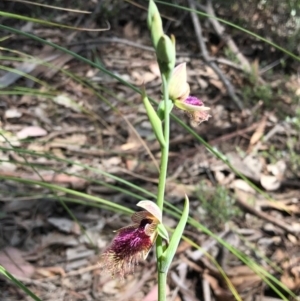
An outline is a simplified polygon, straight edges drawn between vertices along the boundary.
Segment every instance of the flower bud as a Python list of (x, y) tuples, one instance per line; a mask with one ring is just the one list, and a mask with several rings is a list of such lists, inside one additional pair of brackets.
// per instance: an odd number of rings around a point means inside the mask
[(165, 145), (165, 141), (163, 133), (162, 124), (161, 120), (150, 102), (148, 98), (144, 89), (142, 91), (142, 97), (145, 108), (150, 122), (155, 135), (161, 146), (163, 146)]
[(151, 33), (151, 37), (154, 48), (156, 49), (159, 41), (161, 37), (162, 37), (164, 33), (163, 34), (162, 20), (160, 16), (159, 12), (156, 5), (153, 0), (150, 0), (149, 3), (148, 14), (147, 19), (148, 27)]
[(157, 58), (159, 65), (161, 73), (164, 74), (167, 80), (170, 79), (175, 65), (176, 57), (176, 53), (174, 44), (168, 36), (164, 34), (159, 40), (156, 53), (157, 53)]

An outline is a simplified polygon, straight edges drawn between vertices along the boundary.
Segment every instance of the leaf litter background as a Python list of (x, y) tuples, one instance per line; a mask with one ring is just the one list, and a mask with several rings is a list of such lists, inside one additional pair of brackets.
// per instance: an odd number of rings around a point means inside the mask
[[(195, 129), (197, 133), (228, 158), (233, 167), (270, 195), (273, 201), (255, 190), (245, 181), (233, 173), (223, 162), (212, 155), (185, 130), (173, 121), (171, 125), (170, 159), (166, 199), (178, 208), (182, 207), (184, 192), (189, 195), (191, 202), (191, 216), (231, 245), (244, 252), (284, 284), (297, 295), (300, 287), (299, 222), (299, 111), (298, 104), (300, 92), (299, 65), (268, 45), (240, 32), (226, 27), (227, 39), (222, 39), (207, 20), (201, 19), (203, 37), (209, 54), (233, 86), (244, 107), (240, 110), (229, 96), (223, 83), (209, 65), (203, 63), (190, 13), (160, 6), (167, 32), (175, 34), (177, 41), (178, 63), (187, 61), (189, 80), (193, 94), (201, 98), (211, 109), (212, 118)], [(71, 160), (117, 176), (154, 193), (157, 185), (157, 166), (160, 154), (139, 95), (98, 70), (76, 60), (70, 56), (21, 36), (12, 35), (1, 42), (1, 156), (0, 175), (47, 182), (93, 195), (136, 210), (137, 199), (114, 189), (114, 185), (120, 188), (128, 188), (113, 179), (78, 165), (39, 155), (47, 153), (62, 159)], [(8, 179), (1, 181), (0, 220), (0, 264), (24, 283), (43, 300), (156, 300), (156, 269), (153, 251), (147, 261), (137, 266), (135, 273), (124, 280), (112, 279), (97, 263), (100, 254), (110, 242), (114, 231), (130, 222), (127, 215), (79, 203), (83, 198), (36, 185), (23, 184)], [(109, 31), (99, 32), (78, 31), (51, 27), (2, 17), (1, 23), (29, 32), (63, 46), (98, 63), (130, 83), (139, 86), (145, 83), (148, 94), (155, 99), (160, 98), (160, 84), (159, 73), (146, 26), (146, 2), (133, 3), (102, 1), (85, 1), (85, 4), (66, 1), (65, 7), (88, 10), (93, 13), (88, 15), (35, 7), (28, 4), (9, 2), (1, 2), (1, 10), (40, 18), (82, 28), (105, 28), (107, 19), (112, 27)], [(234, 300), (225, 280), (213, 263), (201, 252), (183, 241), (180, 245), (168, 279), (169, 300)], [(185, 235), (208, 251), (217, 261), (244, 300), (281, 300), (271, 288), (254, 272), (214, 239), (188, 225)], [(261, 8), (254, 0), (246, 8), (244, 3), (234, 2), (228, 7), (217, 2), (213, 7), (217, 15), (233, 22), (231, 12), (238, 11), (244, 26), (264, 36), (267, 31), (272, 40), (284, 46), (297, 29), (291, 25), (290, 17), (279, 13), (273, 6)], [(31, 300), (23, 292), (0, 277), (0, 300)], [(8, 60), (4, 56), (22, 57), (18, 52), (26, 53), (44, 62), (24, 60), (18, 61)], [(60, 200), (65, 200), (71, 211), (81, 224), (76, 223), (61, 204)], [(164, 220), (169, 227), (176, 227), (176, 220), (167, 214)], [(239, 61), (232, 53), (232, 41), (244, 60)], [(299, 54), (296, 41), (292, 40), (291, 51)], [(187, 123), (189, 118), (176, 110), (175, 114)], [(252, 75), (245, 75), (242, 66), (250, 66)], [(23, 155), (15, 150), (21, 149), (31, 151)], [(40, 82), (36, 82), (23, 74), (38, 78)], [(283, 18), (273, 24), (276, 14)], [(251, 8), (251, 17), (247, 18), (245, 12)], [(1, 37), (10, 35), (2, 31)], [(19, 51), (12, 53), (4, 48)], [(111, 185), (101, 185), (97, 180)], [(91, 89), (98, 91), (98, 97)], [(80, 224), (86, 232), (81, 231)]]

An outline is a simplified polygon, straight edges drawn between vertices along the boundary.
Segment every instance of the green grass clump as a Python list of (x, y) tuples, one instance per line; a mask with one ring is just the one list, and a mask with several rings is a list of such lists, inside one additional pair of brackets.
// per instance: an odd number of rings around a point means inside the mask
[(199, 200), (200, 204), (199, 210), (203, 216), (201, 219), (201, 221), (207, 224), (211, 227), (218, 227), (223, 225), (227, 222), (240, 215), (241, 213), (240, 209), (234, 205), (235, 201), (232, 195), (228, 189), (220, 185), (217, 186), (215, 190), (211, 191), (207, 191), (202, 184), (197, 191), (197, 196)]

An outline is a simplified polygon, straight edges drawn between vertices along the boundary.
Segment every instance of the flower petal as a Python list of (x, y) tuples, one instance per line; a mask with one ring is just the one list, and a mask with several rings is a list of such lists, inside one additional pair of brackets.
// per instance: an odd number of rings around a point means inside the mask
[(189, 94), (190, 90), (189, 85), (187, 82), (187, 80), (186, 63), (182, 63), (177, 66), (174, 70), (171, 78), (169, 84), (169, 95), (170, 99), (174, 101), (178, 99), (182, 100), (186, 98)]
[(208, 114), (207, 111), (195, 111), (193, 112), (189, 112), (188, 114), (190, 115), (191, 121), (191, 125), (194, 127), (198, 126), (200, 124), (204, 121), (206, 121), (212, 116)]
[(134, 223), (136, 224), (126, 226), (112, 232), (121, 232), (122, 230), (129, 229), (137, 229), (139, 227), (139, 223)]
[(143, 200), (145, 201), (141, 201), (136, 205), (146, 210), (161, 223), (162, 221), (162, 213), (159, 207), (154, 202), (147, 200)]
[(209, 107), (205, 107), (202, 101), (194, 97), (189, 96), (186, 100), (183, 101), (177, 100), (174, 102), (175, 106), (176, 106), (180, 109), (191, 112), (198, 111), (207, 111), (211, 109)]
[(155, 234), (158, 225), (159, 224), (154, 222), (150, 224), (147, 224), (145, 227), (145, 234), (149, 235), (147, 236), (152, 236), (153, 234), (154, 232)]
[(140, 212), (135, 212), (131, 217), (131, 219), (134, 223), (139, 224), (140, 224), (142, 220), (146, 219), (150, 219), (153, 220), (154, 218), (152, 214), (147, 211), (138, 211)]
[(150, 238), (150, 239), (152, 243), (150, 247), (149, 248), (142, 251), (143, 256), (142, 257), (143, 260), (146, 260), (148, 255), (151, 250), (151, 249), (155, 242), (157, 238), (158, 234), (156, 231)]

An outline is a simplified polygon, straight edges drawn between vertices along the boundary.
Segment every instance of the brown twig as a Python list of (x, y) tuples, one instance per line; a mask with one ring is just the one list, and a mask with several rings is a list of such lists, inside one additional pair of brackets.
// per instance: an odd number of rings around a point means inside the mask
[(204, 298), (205, 301), (210, 301), (212, 300), (211, 295), (211, 289), (208, 281), (204, 278), (202, 280), (202, 286)]
[[(249, 62), (241, 52), (231, 37), (227, 35), (226, 35), (224, 39), (224, 27), (222, 27), (217, 19), (213, 18), (209, 18), (209, 20), (218, 36), (222, 38), (226, 41), (226, 43), (230, 50), (234, 53), (241, 64), (243, 68), (246, 72), (250, 72), (251, 71), (251, 67)], [(207, 14), (212, 15), (210, 16), (216, 17), (216, 16), (213, 9), (212, 0), (207, 0), (206, 10)]]
[(195, 30), (198, 43), (201, 50), (204, 62), (217, 74), (219, 78), (223, 83), (228, 93), (240, 110), (242, 110), (243, 106), (240, 100), (237, 96), (235, 92), (233, 87), (230, 82), (226, 77), (221, 71), (215, 62), (210, 57), (208, 52), (203, 38), (201, 25), (197, 15), (195, 12), (195, 5), (193, 0), (188, 0), (188, 1), (190, 8), (194, 11), (191, 11), (191, 16), (194, 27)]
[(198, 299), (185, 283), (183, 282), (175, 272), (171, 271), (171, 278), (174, 282), (177, 287), (179, 287), (179, 290), (183, 293), (181, 294), (185, 295), (186, 299), (190, 301), (197, 301)]
[(259, 124), (259, 122), (257, 122), (255, 123), (250, 125), (245, 128), (237, 130), (234, 131), (234, 132), (226, 134), (212, 140), (209, 140), (208, 143), (211, 144), (216, 144), (221, 143), (230, 139), (234, 138), (238, 136), (242, 136), (249, 132), (250, 132), (256, 129)]
[(298, 231), (291, 226), (293, 225), (289, 225), (283, 222), (283, 221), (264, 212), (257, 210), (244, 201), (240, 198), (237, 198), (236, 200), (238, 204), (244, 211), (249, 213), (262, 219), (273, 224), (278, 227), (291, 234), (296, 235), (300, 232)]

